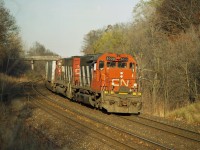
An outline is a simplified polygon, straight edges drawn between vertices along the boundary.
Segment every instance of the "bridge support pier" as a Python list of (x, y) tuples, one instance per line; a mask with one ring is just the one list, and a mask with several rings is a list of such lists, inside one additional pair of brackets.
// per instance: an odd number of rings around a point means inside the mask
[(31, 69), (34, 70), (34, 60), (31, 60)]

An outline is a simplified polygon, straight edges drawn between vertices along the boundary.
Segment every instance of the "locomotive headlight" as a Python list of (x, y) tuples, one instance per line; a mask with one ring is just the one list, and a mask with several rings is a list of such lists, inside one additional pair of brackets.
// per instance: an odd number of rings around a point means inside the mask
[(137, 88), (137, 83), (134, 83), (133, 87), (136, 88)]

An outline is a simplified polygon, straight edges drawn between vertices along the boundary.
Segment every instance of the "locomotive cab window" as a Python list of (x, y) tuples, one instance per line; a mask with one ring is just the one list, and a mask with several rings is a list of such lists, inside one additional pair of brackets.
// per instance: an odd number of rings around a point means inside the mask
[(99, 61), (99, 69), (103, 69), (104, 67), (104, 61)]
[(116, 67), (116, 62), (110, 61), (111, 62), (107, 62), (107, 67), (113, 67), (111, 68)]
[(118, 67), (121, 68), (127, 68), (127, 63), (125, 62), (118, 62)]
[(135, 69), (135, 64), (131, 62), (130, 65), (130, 70), (131, 68), (134, 73)]

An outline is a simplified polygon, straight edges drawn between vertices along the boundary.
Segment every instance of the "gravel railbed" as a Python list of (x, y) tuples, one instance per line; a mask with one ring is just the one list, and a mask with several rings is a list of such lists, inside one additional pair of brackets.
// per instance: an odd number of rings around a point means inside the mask
[(81, 113), (83, 113), (89, 116), (97, 118), (105, 122), (111, 123), (115, 126), (126, 129), (126, 130), (143, 137), (145, 137), (153, 141), (155, 141), (172, 148), (173, 149), (200, 149), (200, 143), (198, 143), (186, 140), (186, 139), (170, 135), (162, 132), (155, 129), (150, 128), (139, 125), (138, 124), (130, 123), (130, 121), (126, 121), (123, 119), (117, 116), (113, 115), (108, 115), (98, 110), (93, 109), (89, 107), (83, 106), (77, 103), (72, 102), (65, 98), (58, 95), (52, 95), (52, 92), (49, 91), (44, 89), (44, 86), (39, 87), (44, 90), (45, 92), (46, 95), (51, 97), (52, 98), (56, 101), (59, 101), (66, 105), (71, 107), (72, 108), (73, 108)]
[(141, 114), (141, 118), (142, 117), (156, 121), (166, 124), (167, 124), (180, 128), (191, 131), (195, 132), (200, 133), (200, 126), (195, 124), (191, 125), (192, 124), (188, 124), (182, 121), (172, 120), (169, 118), (163, 118), (155, 116), (151, 116), (147, 114)]
[[(42, 138), (40, 139), (47, 142), (44, 143), (53, 143), (54, 146), (55, 144), (57, 148), (54, 149), (75, 150), (79, 149), (82, 150), (108, 150), (116, 149), (116, 145), (113, 149), (112, 145), (104, 144), (108, 142), (103, 140), (105, 139), (99, 140), (97, 138), (93, 138), (89, 132), (84, 134), (83, 134), (81, 130), (77, 128), (74, 127), (77, 125), (72, 125), (69, 123), (64, 122), (66, 121), (61, 121), (57, 115), (53, 115), (49, 113), (43, 109), (36, 107), (36, 108), (32, 110), (32, 112), (31, 116), (27, 119), (26, 120), (26, 127), (31, 130), (29, 131), (35, 134), (33, 135)], [(27, 91), (24, 93), (29, 93), (29, 101), (27, 101), (28, 104), (33, 101), (37, 101), (37, 99), (40, 99), (40, 96), (31, 92), (30, 86), (27, 86), (26, 89)]]
[(126, 116), (120, 116), (126, 120), (131, 121), (129, 122), (137, 123), (143, 126), (149, 126), (150, 128), (154, 128), (159, 130), (163, 130), (161, 131), (166, 132), (170, 134), (174, 135), (178, 137), (182, 137), (192, 141), (200, 142), (200, 133), (189, 130), (184, 129), (180, 127), (174, 126), (171, 124), (166, 123), (159, 121), (153, 120), (150, 118), (148, 118), (140, 116), (137, 116), (133, 117), (135, 116), (130, 117)]
[[(77, 121), (75, 122), (79, 122), (82, 124), (87, 128), (93, 129), (92, 130), (107, 136), (109, 137), (108, 140), (114, 139), (114, 143), (112, 144), (117, 145), (118, 145), (121, 143), (128, 145), (135, 149), (155, 149), (159, 147), (155, 145), (137, 138), (137, 137), (130, 135), (119, 130), (101, 123), (97, 120), (91, 119), (87, 117), (89, 116), (83, 116), (77, 113), (67, 109), (64, 109), (63, 115), (67, 113), (67, 117), (69, 117)], [(53, 105), (58, 108), (59, 108), (57, 105), (48, 101), (46, 102), (50, 104), (45, 104), (48, 105)], [(63, 107), (59, 107), (61, 108), (58, 111), (59, 113), (63, 111)], [(127, 149), (127, 148), (131, 149), (129, 147), (125, 147), (123, 146), (125, 145), (118, 146), (120, 147), (124, 147), (123, 149)], [(115, 141), (116, 139), (118, 142)], [(98, 134), (97, 136), (99, 136)]]
[(80, 128), (76, 126), (72, 126), (71, 124), (60, 120), (59, 118), (52, 115), (39, 108), (36, 108), (33, 112), (33, 113), (32, 117), (27, 120), (27, 126), (38, 132), (43, 135), (43, 138), (46, 138), (53, 143), (57, 145), (59, 149), (75, 150), (80, 149), (94, 150), (99, 149), (106, 150), (110, 149), (112, 150), (113, 148), (106, 144), (92, 137), (89, 133), (87, 134), (83, 134), (81, 129)]

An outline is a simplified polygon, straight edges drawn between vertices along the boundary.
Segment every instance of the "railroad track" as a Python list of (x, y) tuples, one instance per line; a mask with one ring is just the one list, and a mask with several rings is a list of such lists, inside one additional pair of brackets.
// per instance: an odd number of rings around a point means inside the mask
[[(121, 137), (127, 137), (122, 140), (126, 139), (126, 141), (120, 141), (118, 138), (118, 141), (114, 141), (121, 144), (124, 145), (124, 143), (129, 143), (129, 145), (127, 144), (125, 145), (129, 147), (129, 149), (141, 149), (142, 146), (144, 147), (142, 149), (173, 149), (169, 147), (168, 147), (156, 142), (152, 141), (148, 139), (135, 134), (130, 132), (130, 131), (125, 130), (107, 123), (90, 116), (88, 116), (68, 107), (65, 105), (50, 98), (48, 98), (35, 88), (34, 87), (35, 92), (36, 92), (42, 96), (45, 100), (54, 104), (65, 110), (68, 110), (75, 113), (80, 116), (84, 117), (93, 121), (101, 125), (101, 128), (103, 125), (103, 128), (107, 128), (113, 132), (114, 133), (118, 132), (118, 135), (124, 135)], [(138, 146), (131, 146), (134, 140), (136, 141), (138, 141), (134, 144)], [(113, 139), (112, 136), (109, 135), (108, 139), (109, 138), (113, 140), (116, 140), (116, 138)], [(135, 139), (133, 140), (129, 141), (131, 140), (129, 139)], [(59, 111), (55, 112), (58, 113), (59, 113)], [(144, 146), (145, 144), (146, 146), (145, 148)], [(96, 128), (95, 131), (97, 130)], [(66, 115), (65, 117), (67, 117)], [(74, 119), (73, 121), (75, 121)], [(138, 144), (139, 143), (141, 144)]]
[[(113, 125), (120, 128), (126, 129), (127, 132), (132, 132), (131, 126), (137, 130), (132, 131), (141, 137), (147, 137), (147, 139), (152, 139), (149, 141), (157, 141), (154, 143), (160, 143), (160, 145), (166, 145), (166, 148), (162, 148), (165, 149), (200, 149), (200, 143), (197, 136), (197, 138), (194, 136), (192, 135), (188, 135), (189, 139), (188, 140), (187, 135), (189, 133), (183, 133), (183, 131), (178, 131), (180, 132), (179, 135), (181, 136), (176, 135), (176, 132), (178, 132), (173, 129), (174, 126), (169, 124), (169, 127), (170, 125), (172, 129), (166, 128), (166, 129), (162, 129), (160, 126), (161, 130), (158, 129), (158, 125), (152, 124), (154, 121), (159, 123), (163, 123), (161, 122), (149, 119), (153, 121), (151, 123), (147, 123), (147, 126), (141, 124), (133, 121), (130, 120), (132, 120), (132, 116), (124, 116), (128, 118), (128, 120), (124, 121), (123, 121), (124, 119), (123, 117), (119, 117), (119, 115), (111, 115), (111, 117), (107, 117), (105, 116), (108, 120), (108, 118), (112, 118), (112, 120), (119, 120), (119, 119), (123, 122), (124, 122), (124, 125), (119, 125), (113, 122), (111, 122), (112, 124)], [(57, 97), (55, 100), (55, 96), (54, 96), (54, 100), (57, 101), (59, 100), (59, 96), (56, 96)], [(47, 94), (48, 93), (47, 90), (42, 90)], [(195, 135), (196, 133), (196, 132), (193, 131), (191, 129), (191, 134), (194, 132)], [(60, 105), (65, 104), (66, 106), (66, 103), (64, 102)], [(93, 119), (93, 115), (87, 114), (90, 115)], [(108, 121), (104, 119), (104, 121), (109, 122), (111, 121)], [(139, 116), (140, 118), (141, 116), (144, 118), (142, 115)], [(138, 116), (137, 117), (134, 117), (138, 119)], [(178, 128), (176, 125), (175, 128)], [(91, 112), (92, 114), (92, 111), (88, 111)], [(198, 136), (199, 134), (197, 133), (197, 135)], [(61, 98), (61, 99), (65, 100), (62, 98)], [(93, 112), (96, 113), (96, 111)], [(133, 126), (137, 125), (136, 126), (136, 127)], [(163, 127), (165, 128), (167, 126)], [(183, 130), (185, 130), (184, 127)], [(128, 128), (125, 127), (127, 126)]]
[[(53, 116), (78, 129), (79, 130), (81, 130), (77, 127), (77, 123), (80, 127), (81, 125), (84, 129), (84, 131), (82, 130), (80, 131), (85, 133), (83, 134), (91, 134), (91, 132), (99, 134), (98, 135), (97, 137), (96, 134), (92, 134), (93, 136), (93, 138), (95, 138), (101, 141), (106, 144), (107, 144), (114, 149), (125, 149), (130, 150), (134, 148), (122, 143), (118, 142), (117, 140), (108, 136), (104, 134), (103, 134), (97, 130), (95, 130), (87, 126), (72, 118), (71, 119), (65, 111), (63, 114), (63, 110), (57, 109), (54, 107), (48, 104), (48, 102), (46, 102), (43, 100), (38, 100), (31, 96), (29, 97), (32, 99), (34, 99), (34, 101), (31, 101), (31, 103), (38, 107), (47, 112)], [(35, 89), (33, 90), (37, 92), (43, 99), (49, 100), (49, 99), (45, 97)], [(111, 143), (113, 144), (110, 144)]]
[(152, 128), (163, 131), (170, 134), (180, 137), (185, 138), (188, 140), (194, 141), (195, 142), (200, 143), (200, 133), (195, 132), (190, 130), (187, 130), (183, 128), (174, 126), (166, 123), (161, 122), (148, 118), (141, 116), (138, 117), (134, 116), (129, 117), (125, 116), (120, 117), (131, 122), (138, 123), (138, 124)]
[[(133, 149), (133, 148), (129, 146), (122, 143), (120, 143), (113, 138), (108, 137), (110, 136), (105, 135), (98, 131), (91, 128), (68, 116), (67, 117), (67, 113), (62, 113), (64, 112), (58, 109), (54, 109), (56, 108), (51, 106), (47, 103), (43, 102), (37, 100), (33, 102), (30, 103), (32, 103), (36, 106), (47, 112), (51, 115), (63, 121), (71, 126), (72, 126), (85, 134), (89, 134), (94, 138), (98, 139), (99, 140), (103, 143), (109, 145), (111, 148), (116, 149), (125, 149), (129, 150)], [(84, 128), (84, 130), (82, 129), (79, 128)], [(78, 128), (77, 126), (78, 124)], [(98, 133), (98, 137), (97, 135)]]

